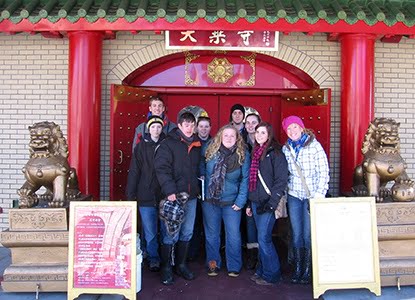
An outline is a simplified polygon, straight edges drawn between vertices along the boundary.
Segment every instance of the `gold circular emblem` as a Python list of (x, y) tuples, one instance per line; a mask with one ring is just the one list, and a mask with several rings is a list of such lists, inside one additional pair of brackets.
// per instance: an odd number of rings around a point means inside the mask
[(225, 58), (214, 58), (208, 65), (208, 76), (213, 82), (218, 83), (226, 83), (233, 75), (233, 65), (229, 63), (229, 61)]

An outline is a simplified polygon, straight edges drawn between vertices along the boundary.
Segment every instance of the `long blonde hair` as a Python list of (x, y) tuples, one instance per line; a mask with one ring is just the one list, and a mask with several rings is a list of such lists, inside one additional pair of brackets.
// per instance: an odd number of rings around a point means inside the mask
[(245, 159), (245, 142), (244, 142), (242, 137), (238, 130), (232, 125), (228, 124), (219, 129), (219, 130), (209, 144), (208, 148), (207, 148), (205, 156), (207, 161), (211, 160), (219, 150), (222, 143), (222, 135), (225, 129), (232, 129), (235, 131), (236, 135), (236, 153), (238, 156), (238, 162), (241, 166), (242, 165)]

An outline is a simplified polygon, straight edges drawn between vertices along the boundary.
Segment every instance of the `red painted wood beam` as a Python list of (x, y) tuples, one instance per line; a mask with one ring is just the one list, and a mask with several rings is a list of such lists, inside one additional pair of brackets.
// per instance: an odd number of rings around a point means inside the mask
[(101, 105), (101, 84), (102, 62), (102, 46), (105, 32), (95, 32), (79, 31), (68, 33), (69, 42), (68, 97), (68, 133), (69, 161), (71, 166), (76, 168), (81, 192), (87, 194), (91, 194), (94, 199), (99, 199), (100, 185), (100, 159)]
[(233, 23), (229, 23), (226, 19), (219, 19), (211, 24), (203, 19), (190, 23), (184, 19), (179, 19), (172, 23), (164, 19), (160, 18), (153, 22), (149, 22), (143, 18), (139, 18), (135, 21), (130, 23), (125, 19), (119, 19), (114, 22), (110, 22), (101, 18), (95, 22), (91, 23), (82, 18), (73, 24), (66, 19), (61, 19), (54, 23), (51, 22), (46, 19), (42, 19), (38, 22), (34, 24), (27, 19), (22, 20), (16, 24), (7, 19), (0, 22), (0, 32), (17, 32), (40, 31), (73, 31), (77, 30), (100, 31), (140, 31), (147, 30), (151, 31), (176, 30), (187, 30), (191, 29), (204, 30), (223, 30), (224, 27), (228, 30), (245, 30), (249, 28), (253, 30), (271, 30), (283, 32), (309, 32), (342, 33), (372, 33), (382, 35), (411, 35), (415, 34), (415, 26), (409, 27), (401, 22), (397, 22), (394, 26), (389, 26), (384, 23), (380, 22), (372, 26), (367, 24), (363, 21), (359, 21), (354, 24), (349, 24), (343, 20), (339, 20), (336, 24), (329, 24), (324, 20), (320, 20), (313, 24), (308, 23), (306, 20), (300, 20), (294, 23), (289, 23), (285, 19), (281, 19), (272, 24), (264, 19), (260, 19), (253, 23), (248, 22), (246, 19), (241, 19)]
[(382, 41), (380, 42), (387, 43), (399, 43), (401, 41), (402, 37), (402, 35), (386, 35), (380, 39)]
[(361, 148), (364, 138), (365, 133), (374, 116), (374, 48), (376, 35), (368, 34), (343, 34), (338, 36), (341, 44), (341, 139), (340, 190), (341, 193), (346, 194), (350, 192), (352, 186), (354, 169), (362, 160)]

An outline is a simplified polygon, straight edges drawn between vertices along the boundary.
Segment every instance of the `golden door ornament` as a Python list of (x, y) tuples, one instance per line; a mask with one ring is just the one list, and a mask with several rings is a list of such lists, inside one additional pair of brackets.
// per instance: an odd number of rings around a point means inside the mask
[(241, 56), (241, 58), (248, 62), (252, 69), (252, 73), (250, 77), (247, 81), (238, 84), (241, 86), (254, 86), (255, 84), (255, 76), (256, 78), (255, 65), (256, 53), (251, 53), (250, 55), (246, 56)]
[(199, 84), (198, 83), (197, 79), (195, 80), (192, 79), (189, 74), (189, 66), (193, 60), (194, 60), (201, 56), (199, 55), (193, 54), (189, 51), (186, 51), (185, 54), (185, 85), (195, 86)]
[(225, 58), (214, 58), (208, 65), (208, 77), (215, 83), (226, 83), (229, 79), (233, 77), (233, 65)]

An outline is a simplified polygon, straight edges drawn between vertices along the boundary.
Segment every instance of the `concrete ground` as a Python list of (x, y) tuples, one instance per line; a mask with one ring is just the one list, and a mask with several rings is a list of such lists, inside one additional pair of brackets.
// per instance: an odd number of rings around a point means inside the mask
[[(205, 272), (203, 262), (193, 262), (191, 265), (193, 269), (197, 271), (199, 276), (195, 281), (187, 282), (181, 279), (177, 279), (175, 285), (168, 287), (162, 286), (159, 282), (159, 274), (148, 272), (146, 265), (143, 270), (143, 279), (144, 287), (137, 295), (137, 299), (143, 300), (152, 299), (163, 299), (167, 300), (182, 299), (214, 300), (219, 299), (251, 299), (293, 300), (312, 299), (312, 286), (296, 285), (290, 284), (288, 278), (278, 285), (271, 287), (260, 287), (249, 281), (248, 271), (242, 272), (240, 278), (236, 279), (227, 278), (226, 274), (221, 274), (216, 278), (209, 278), (203, 274)], [(405, 286), (399, 290), (395, 287), (388, 287), (382, 288), (382, 295), (378, 298), (372, 293), (365, 289), (345, 290), (328, 290), (318, 299), (323, 300), (373, 300), (415, 300), (415, 286)], [(0, 290), (0, 300), (32, 300), (36, 299), (44, 300), (67, 300), (67, 293), (40, 293), (37, 298), (35, 292), (31, 293), (8, 293)], [(82, 300), (122, 300), (124, 296), (116, 295), (101, 295), (83, 294), (77, 299)], [(6, 267), (10, 265), (10, 251), (6, 248), (0, 246), (0, 275), (2, 275)], [(220, 295), (217, 290), (221, 290)], [(223, 284), (224, 289), (220, 288)]]

